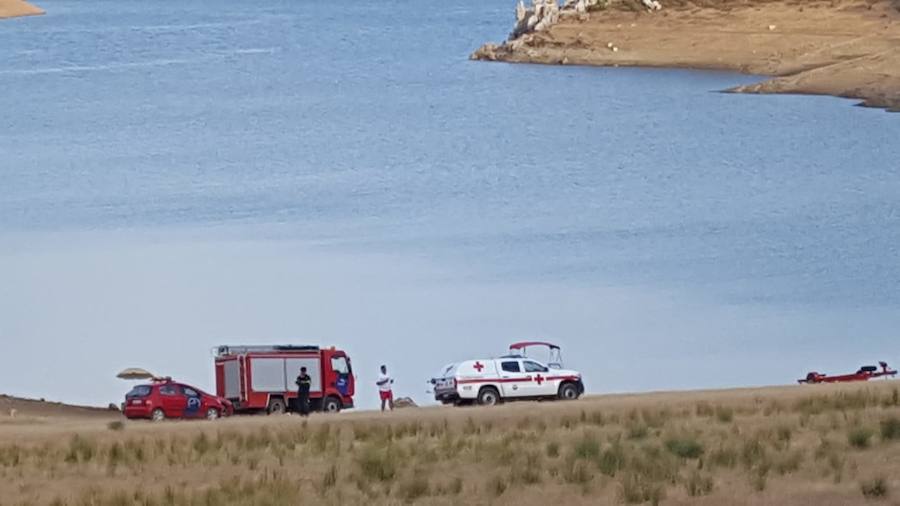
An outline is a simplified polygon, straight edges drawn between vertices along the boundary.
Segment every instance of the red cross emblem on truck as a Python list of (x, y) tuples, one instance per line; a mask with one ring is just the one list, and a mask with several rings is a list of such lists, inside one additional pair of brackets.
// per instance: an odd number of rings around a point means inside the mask
[(537, 374), (535, 378), (535, 381), (539, 384), (537, 385), (542, 385), (542, 384), (545, 380), (546, 379), (539, 374)]
[(480, 373), (481, 373), (485, 366), (479, 361), (472, 366)]

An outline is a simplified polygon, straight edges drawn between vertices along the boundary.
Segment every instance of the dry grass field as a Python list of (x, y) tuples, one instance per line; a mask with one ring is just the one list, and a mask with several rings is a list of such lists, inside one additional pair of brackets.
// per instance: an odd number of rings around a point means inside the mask
[(295, 416), (233, 418), (214, 422), (123, 422), (115, 418), (0, 416), (0, 504), (92, 505), (467, 504), (547, 505), (614, 504), (801, 505), (900, 504), (900, 383), (882, 381), (855, 385), (793, 387), (589, 397), (575, 402), (518, 403), (494, 408), (419, 408), (389, 413), (352, 413), (312, 416), (307, 422)]

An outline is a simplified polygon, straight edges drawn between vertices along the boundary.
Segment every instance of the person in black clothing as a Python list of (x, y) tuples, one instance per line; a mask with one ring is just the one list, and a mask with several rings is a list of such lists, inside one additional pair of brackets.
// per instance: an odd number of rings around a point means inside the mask
[(310, 412), (310, 406), (309, 399), (311, 384), (311, 378), (307, 373), (307, 367), (301, 367), (300, 374), (297, 378), (295, 383), (298, 385), (298, 394), (299, 412), (301, 416), (308, 416)]

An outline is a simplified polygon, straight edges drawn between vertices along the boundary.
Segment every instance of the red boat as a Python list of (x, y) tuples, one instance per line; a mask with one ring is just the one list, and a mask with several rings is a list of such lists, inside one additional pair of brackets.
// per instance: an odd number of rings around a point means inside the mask
[(797, 383), (804, 384), (835, 383), (862, 381), (867, 381), (874, 378), (885, 377), (893, 377), (897, 375), (897, 370), (890, 369), (887, 363), (883, 361), (879, 363), (881, 370), (875, 366), (863, 366), (856, 373), (841, 375), (829, 375), (813, 371), (808, 373), (804, 379), (799, 379)]

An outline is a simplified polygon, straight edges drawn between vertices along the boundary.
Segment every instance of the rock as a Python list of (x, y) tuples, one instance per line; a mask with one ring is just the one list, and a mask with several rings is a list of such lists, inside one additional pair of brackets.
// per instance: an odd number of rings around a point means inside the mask
[(774, 31), (776, 29), (776, 25), (768, 25), (768, 30), (770, 31)]
[(401, 397), (394, 400), (394, 408), (413, 408), (418, 407), (414, 400), (408, 397)]
[(569, 60), (567, 56), (564, 56), (560, 62), (560, 64), (565, 65), (569, 64)]
[(9, 417), (11, 418), (15, 418), (17, 414), (17, 410), (15, 409), (10, 409), (9, 412)]
[(607, 44), (607, 48), (612, 49), (614, 45), (612, 42), (608, 42)]
[(516, 23), (518, 24), (522, 22), (522, 21), (526, 19), (526, 9), (523, 0), (519, 0), (516, 7)]
[(643, 5), (652, 11), (657, 11), (662, 9), (662, 6), (658, 0), (642, 0)]
[(553, 24), (558, 22), (560, 15), (560, 7), (556, 0), (532, 0), (532, 6), (527, 9), (521, 0), (516, 8), (516, 23), (512, 31), (509, 36), (509, 40), (515, 40), (523, 35), (531, 32), (548, 30)]

